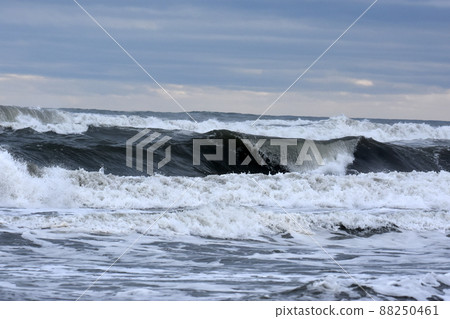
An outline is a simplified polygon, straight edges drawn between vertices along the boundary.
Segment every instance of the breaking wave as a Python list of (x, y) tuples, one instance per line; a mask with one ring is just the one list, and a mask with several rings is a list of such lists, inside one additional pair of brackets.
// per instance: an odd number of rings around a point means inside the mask
[[(274, 199), (285, 208), (302, 208), (314, 210), (318, 208), (369, 209), (376, 207), (381, 208), (439, 210), (446, 210), (450, 205), (450, 197), (448, 193), (450, 186), (450, 173), (444, 171), (438, 172), (413, 172), (369, 173), (343, 176), (311, 173), (291, 173), (271, 175), (256, 174), (252, 175), (246, 174), (211, 175), (203, 178), (194, 177), (144, 176), (116, 176), (102, 172), (89, 172), (83, 169), (69, 170), (57, 167), (48, 167), (40, 170), (38, 174), (27, 164), (14, 159), (8, 152), (1, 150), (0, 155), (0, 201), (3, 206), (18, 207), (56, 207), (60, 208), (80, 207), (118, 209), (139, 209), (171, 207), (176, 208), (185, 208), (202, 206), (214, 203), (238, 203), (245, 206), (274, 206)], [(261, 190), (267, 191), (268, 196), (261, 196)]]
[(30, 108), (9, 106), (0, 106), (0, 127), (9, 128), (16, 130), (30, 128), (38, 132), (54, 132), (60, 134), (79, 134), (87, 132), (90, 127), (156, 128), (166, 130), (181, 130), (202, 133), (214, 130), (228, 130), (247, 134), (319, 140), (326, 140), (340, 138), (348, 136), (362, 136), (384, 142), (404, 140), (433, 139), (450, 139), (450, 126), (444, 122), (402, 121), (396, 121), (386, 122), (350, 119), (344, 116), (333, 117), (328, 119), (300, 118), (291, 116), (279, 117), (264, 117), (254, 125), (254, 119), (250, 115), (204, 112), (192, 112), (194, 118), (198, 119), (198, 123), (193, 123), (184, 113), (126, 112), (73, 110)]
[[(314, 156), (300, 165), (294, 165), (306, 140), (300, 137), (297, 139), (298, 147), (289, 147), (287, 155), (288, 163), (283, 164), (280, 160), (280, 146), (270, 146), (270, 136), (259, 136), (224, 130), (217, 130), (205, 133), (187, 133), (183, 131), (170, 131), (158, 130), (162, 134), (172, 138), (166, 144), (171, 146), (171, 161), (156, 172), (169, 176), (203, 176), (233, 173), (273, 174), (291, 172), (312, 172), (338, 175), (375, 172), (450, 171), (450, 142), (445, 140), (429, 140), (418, 143), (383, 143), (363, 136), (314, 141), (323, 161), (323, 166)], [(91, 127), (83, 134), (72, 134), (64, 135), (51, 132), (39, 133), (30, 129), (13, 130), (5, 129), (0, 135), (0, 145), (16, 158), (26, 162), (37, 172), (43, 167), (56, 166), (71, 170), (82, 169), (89, 171), (97, 171), (102, 168), (105, 172), (123, 176), (140, 175), (145, 174), (125, 165), (125, 141), (139, 131), (129, 128), (106, 128)], [(223, 141), (224, 147), (223, 161), (208, 161), (202, 155), (200, 165), (193, 165), (193, 139), (217, 139)], [(257, 151), (266, 164), (261, 166), (249, 151), (248, 147), (243, 144), (243, 140), (248, 140), (254, 145), (259, 140), (266, 140), (265, 144)], [(234, 157), (237, 165), (230, 163), (228, 155), (230, 151), (228, 147), (230, 139), (236, 141), (236, 152)], [(155, 157), (164, 158), (165, 147), (155, 151)], [(248, 164), (242, 165), (248, 156), (251, 160)], [(215, 151), (201, 150), (207, 154)]]

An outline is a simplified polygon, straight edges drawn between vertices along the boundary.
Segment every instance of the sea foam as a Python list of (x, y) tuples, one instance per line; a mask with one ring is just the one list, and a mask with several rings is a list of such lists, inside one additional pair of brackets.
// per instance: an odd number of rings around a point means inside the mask
[(278, 174), (274, 175), (248, 174), (211, 175), (203, 178), (171, 177), (158, 175), (137, 177), (112, 175), (101, 172), (88, 172), (82, 169), (76, 170), (68, 170), (58, 167), (41, 168), (37, 174), (25, 164), (15, 159), (5, 150), (0, 150), (0, 202), (3, 206), (24, 207), (83, 207), (117, 209), (137, 209), (175, 207), (195, 207), (213, 203), (232, 203), (249, 206), (281, 206), (287, 208), (304, 208), (313, 209), (330, 207), (356, 209), (387, 208), (447, 210), (450, 205), (450, 173), (443, 171), (439, 172), (381, 173), (372, 173), (353, 175), (327, 175), (319, 172)]
[(450, 139), (450, 126), (432, 126), (425, 123), (399, 122), (391, 124), (372, 122), (368, 120), (360, 120), (350, 119), (344, 115), (321, 120), (291, 119), (287, 120), (277, 119), (261, 119), (254, 124), (254, 120), (236, 121), (221, 121), (213, 118), (196, 123), (190, 120), (168, 119), (136, 113), (128, 115), (121, 113), (116, 113), (101, 114), (94, 111), (86, 112), (72, 112), (56, 109), (27, 108), (6, 106), (0, 106), (0, 126), (11, 128), (15, 130), (26, 128), (31, 128), (39, 132), (53, 131), (59, 134), (80, 134), (87, 131), (90, 126), (103, 127), (153, 128), (171, 130), (179, 130), (203, 133), (214, 130), (225, 129), (248, 134), (292, 138), (301, 138), (317, 140), (325, 140), (350, 136), (363, 136), (375, 139), (382, 142), (405, 140), (430, 139)]

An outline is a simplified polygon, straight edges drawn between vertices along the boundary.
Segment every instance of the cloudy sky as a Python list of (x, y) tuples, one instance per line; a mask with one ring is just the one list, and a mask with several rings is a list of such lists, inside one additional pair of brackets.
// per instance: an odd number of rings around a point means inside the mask
[[(374, 0), (278, 0), (200, 1), (78, 0), (81, 5), (158, 81), (188, 110), (236, 112), (260, 114), (371, 4)], [(379, 0), (339, 42), (329, 50), (289, 92), (278, 101), (268, 113), (313, 116), (333, 116), (343, 114), (353, 117), (450, 120), (450, 1), (428, 0)], [(0, 0), (0, 104), (27, 106), (92, 108), (118, 110), (182, 111), (72, 0)]]

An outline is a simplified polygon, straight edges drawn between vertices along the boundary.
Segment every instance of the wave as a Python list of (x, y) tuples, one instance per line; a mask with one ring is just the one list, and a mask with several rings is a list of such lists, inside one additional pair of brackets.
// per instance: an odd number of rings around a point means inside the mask
[(322, 230), (326, 230), (332, 233), (335, 239), (366, 238), (389, 232), (420, 231), (437, 231), (446, 232), (450, 227), (450, 217), (448, 212), (422, 212), (415, 210), (392, 210), (376, 214), (372, 212), (357, 211), (333, 212), (307, 212), (291, 211), (287, 213), (273, 209), (265, 208), (240, 207), (236, 205), (209, 204), (195, 209), (179, 208), (171, 210), (161, 217), (162, 211), (154, 210), (150, 211), (122, 210), (111, 211), (86, 209), (82, 210), (61, 210), (57, 212), (51, 210), (25, 211), (18, 209), (11, 209), (3, 212), (0, 216), (0, 225), (5, 224), (12, 230), (28, 229), (49, 231), (100, 234), (114, 234), (145, 233), (158, 217), (158, 223), (151, 228), (149, 235), (180, 236), (195, 236), (215, 238), (242, 239), (256, 238), (264, 236), (282, 236), (286, 238), (305, 234), (310, 235)]
[[(423, 273), (419, 272), (416, 274), (402, 274), (388, 275), (384, 274), (373, 277), (369, 275), (359, 275), (357, 278), (359, 285), (361, 285), (379, 300), (417, 300), (440, 301), (449, 299), (449, 293), (446, 288), (450, 282), (450, 273), (437, 273), (431, 272)], [(336, 275), (327, 275), (320, 279), (313, 279), (296, 288), (273, 294), (264, 299), (283, 300), (314, 300), (315, 296), (320, 296), (322, 300), (333, 300), (337, 299), (342, 300), (352, 300), (365, 299), (361, 295), (361, 289), (356, 285), (353, 278), (344, 277)]]
[[(314, 141), (324, 165), (319, 165), (318, 159), (313, 157), (299, 165), (294, 165), (307, 140), (297, 139), (298, 146), (289, 146), (287, 156), (287, 164), (280, 161), (280, 146), (270, 145), (270, 136), (259, 136), (224, 130), (217, 130), (204, 133), (186, 133), (182, 131), (168, 131), (160, 130), (158, 132), (172, 138), (166, 144), (171, 147), (171, 161), (156, 172), (168, 176), (202, 176), (235, 173), (271, 174), (293, 172), (310, 172), (339, 175), (359, 173), (399, 171), (397, 172), (424, 171), (450, 171), (450, 142), (445, 140), (432, 140), (410, 143), (383, 143), (361, 136), (319, 141)], [(91, 127), (83, 134), (75, 134), (63, 135), (52, 132), (39, 133), (31, 129), (14, 130), (6, 129), (0, 133), (0, 146), (7, 150), (16, 157), (28, 163), (30, 169), (37, 174), (42, 167), (56, 166), (71, 170), (82, 169), (89, 171), (97, 171), (102, 168), (107, 173), (125, 176), (138, 176), (144, 174), (134, 168), (126, 167), (125, 162), (125, 141), (134, 135), (139, 131), (131, 128), (106, 128)], [(202, 155), (200, 165), (193, 165), (193, 139), (223, 140), (223, 161), (208, 161)], [(243, 141), (248, 139), (254, 146), (258, 140), (267, 140), (257, 152), (267, 165), (260, 165)], [(234, 157), (237, 165), (232, 165), (228, 156), (231, 152), (230, 141), (236, 141), (236, 153)], [(155, 153), (155, 158), (165, 158), (165, 148), (159, 148)], [(246, 165), (242, 165), (247, 158), (252, 160)], [(202, 149), (202, 153), (215, 152)]]
[(152, 209), (169, 207), (178, 208), (186, 208), (213, 205), (219, 207), (227, 203), (232, 207), (236, 202), (239, 206), (254, 207), (273, 207), (277, 205), (273, 200), (286, 209), (290, 208), (315, 210), (332, 208), (345, 209), (380, 209), (384, 208), (433, 210), (437, 211), (446, 210), (450, 207), (450, 172), (371, 173), (354, 175), (332, 175), (291, 173), (271, 175), (255, 174), (256, 175), (240, 174), (212, 175), (201, 178), (160, 176), (117, 176), (101, 172), (88, 172), (82, 169), (70, 170), (57, 167), (46, 167), (36, 175), (26, 164), (15, 159), (6, 151), (0, 150), (0, 202), (2, 207), (51, 207), (60, 208), (81, 207), (115, 209)]
[(81, 134), (87, 132), (90, 127), (153, 128), (167, 130), (182, 130), (191, 132), (202, 133), (215, 130), (228, 130), (247, 134), (307, 139), (318, 140), (325, 140), (341, 138), (347, 136), (362, 136), (384, 142), (425, 139), (450, 139), (450, 125), (446, 122), (438, 122), (433, 124), (414, 121), (387, 121), (383, 123), (374, 121), (350, 119), (344, 116), (333, 117), (328, 119), (323, 119), (287, 117), (261, 119), (254, 125), (255, 116), (247, 115), (232, 116), (225, 113), (212, 113), (192, 112), (202, 120), (196, 123), (186, 118), (184, 113), (123, 112), (75, 110), (48, 109), (7, 106), (0, 106), (0, 127), (16, 130), (30, 128), (38, 132), (54, 132), (60, 134)]

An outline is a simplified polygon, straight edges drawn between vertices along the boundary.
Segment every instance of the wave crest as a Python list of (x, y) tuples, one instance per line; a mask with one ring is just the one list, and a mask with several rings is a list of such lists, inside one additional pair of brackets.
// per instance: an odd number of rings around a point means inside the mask
[(87, 110), (82, 111), (55, 109), (30, 108), (10, 106), (0, 106), (0, 126), (16, 130), (30, 128), (38, 132), (54, 132), (60, 134), (78, 134), (85, 133), (91, 127), (153, 128), (167, 130), (182, 130), (191, 132), (202, 133), (214, 130), (228, 130), (255, 135), (274, 136), (288, 138), (299, 138), (318, 140), (326, 140), (340, 138), (347, 136), (362, 136), (384, 142), (425, 139), (450, 139), (450, 126), (443, 123), (434, 126), (416, 121), (391, 121), (391, 123), (383, 123), (366, 120), (358, 120), (340, 116), (320, 120), (306, 119), (291, 117), (287, 119), (262, 119), (253, 126), (254, 118), (248, 119), (249, 116), (236, 118), (232, 120), (220, 119), (217, 113), (210, 113), (208, 117), (203, 114), (204, 120), (196, 123), (186, 119), (184, 113), (170, 115), (148, 112), (134, 112), (136, 113)]

